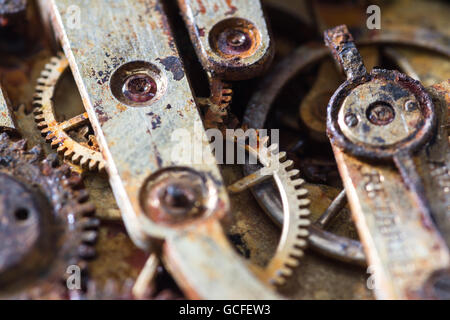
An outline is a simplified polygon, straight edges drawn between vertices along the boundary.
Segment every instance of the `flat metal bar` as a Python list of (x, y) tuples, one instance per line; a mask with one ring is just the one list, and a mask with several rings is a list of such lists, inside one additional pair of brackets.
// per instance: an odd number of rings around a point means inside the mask
[(368, 260), (368, 265), (374, 267), (376, 284), (375, 293), (378, 299), (417, 299), (427, 297), (423, 291), (426, 283), (433, 273), (442, 269), (447, 269), (450, 265), (450, 256), (445, 243), (435, 227), (415, 203), (413, 195), (399, 173), (393, 165), (370, 165), (344, 153), (334, 146), (334, 152), (347, 194), (355, 223)]
[[(173, 166), (185, 166), (200, 170), (214, 177), (222, 197), (226, 198), (220, 175), (207, 141), (202, 122), (199, 114), (172, 35), (160, 1), (139, 1), (123, 0), (111, 1), (89, 0), (49, 0), (47, 4), (52, 15), (53, 25), (63, 47), (106, 162), (112, 188), (126, 225), (134, 242), (143, 248), (148, 247), (148, 233), (155, 237), (164, 237), (161, 229), (155, 226), (143, 232), (137, 217), (143, 214), (139, 201), (139, 192), (146, 179), (153, 173), (162, 168)], [(148, 106), (130, 106), (118, 100), (112, 92), (112, 75), (121, 66), (135, 61), (149, 63), (156, 68), (161, 80), (158, 86), (161, 98)], [(200, 128), (192, 137), (192, 146), (185, 145), (186, 149), (193, 148), (194, 141), (200, 144), (201, 159), (187, 159), (181, 156), (173, 156), (173, 152), (180, 148), (180, 141), (172, 138), (171, 134), (177, 129), (192, 133), (194, 128)], [(79, 20), (73, 21), (74, 13), (79, 9)]]
[[(213, 76), (233, 80), (251, 78), (261, 73), (270, 62), (273, 55), (273, 46), (266, 20), (259, 0), (210, 0), (206, 1), (188, 0), (178, 0), (182, 15), (186, 24), (197, 54), (204, 68), (211, 72)], [(240, 49), (238, 45), (228, 47), (225, 38), (236, 36), (242, 36), (246, 34), (248, 40)]]

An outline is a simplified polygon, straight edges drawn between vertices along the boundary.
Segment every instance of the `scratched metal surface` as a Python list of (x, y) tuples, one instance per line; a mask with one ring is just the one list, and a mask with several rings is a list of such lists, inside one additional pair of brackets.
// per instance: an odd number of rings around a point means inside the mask
[[(146, 254), (134, 245), (118, 219), (119, 213), (106, 177), (90, 174), (85, 181), (93, 199), (97, 206), (97, 215), (103, 219), (98, 245), (98, 258), (91, 263), (91, 282), (101, 286), (112, 281), (119, 288), (129, 279), (134, 279), (145, 262)], [(334, 261), (308, 250), (302, 263), (289, 282), (279, 291), (288, 297), (296, 299), (374, 299), (371, 290), (367, 289), (366, 280), (370, 276), (365, 269)], [(280, 230), (262, 211), (250, 193), (246, 192), (231, 199), (233, 216), (230, 223), (225, 226), (229, 237), (235, 245), (237, 251), (254, 264), (263, 265), (275, 250)], [(54, 52), (41, 37), (36, 51), (21, 60), (16, 57), (2, 60), (0, 64), (0, 71), (7, 92), (14, 107), (19, 129), (32, 143), (40, 143), (47, 152), (52, 152), (35, 128), (32, 115), (27, 114), (24, 109), (30, 110), (35, 81), (43, 66)], [(442, 10), (443, 3), (438, 1), (416, 1), (412, 7), (409, 1), (399, 1), (390, 3), (379, 1), (385, 8), (383, 18), (389, 16), (391, 21), (400, 23), (407, 22), (413, 25), (424, 21), (428, 24), (445, 33), (448, 20)], [(397, 47), (409, 60), (421, 77), (429, 81), (428, 85), (444, 80), (448, 75), (450, 63), (440, 55), (425, 50)], [(304, 25), (311, 25), (313, 19), (306, 13), (304, 2), (295, 0), (275, 1), (262, 1), (267, 5), (273, 2), (284, 10), (307, 21)], [(337, 193), (328, 189), (326, 193), (310, 190), (314, 196), (311, 210), (317, 218)], [(300, 42), (293, 33), (289, 35), (276, 33), (278, 58), (294, 49)], [(341, 216), (332, 231), (355, 239), (356, 234), (347, 211), (345, 215)], [(242, 174), (240, 168), (224, 168), (221, 172), (227, 184), (236, 181)], [(287, 19), (277, 20), (279, 13), (269, 9), (268, 14), (269, 20), (276, 30)], [(97, 298), (104, 296), (119, 296), (118, 290), (114, 288), (113, 292), (98, 292)], [(343, 17), (338, 23), (348, 22)], [(170, 282), (165, 275), (162, 280)], [(34, 29), (42, 30), (37, 22), (38, 27)]]
[[(107, 163), (109, 178), (128, 228), (135, 230), (132, 235), (143, 248), (147, 246), (137, 218), (142, 211), (139, 201), (140, 188), (150, 174), (163, 167), (184, 165), (206, 171), (213, 175), (223, 193), (220, 175), (208, 146), (205, 134), (201, 132), (194, 136), (200, 146), (203, 157), (198, 163), (190, 163), (191, 159), (172, 155), (173, 151), (180, 149), (180, 143), (168, 134), (176, 129), (184, 129), (189, 133), (195, 126), (202, 128), (202, 122), (196, 106), (166, 19), (162, 13), (159, 1), (116, 1), (105, 7), (103, 1), (59, 1), (50, 1), (54, 7), (54, 19), (76, 80), (85, 106)], [(131, 61), (147, 61), (155, 65), (160, 72), (161, 80), (157, 87), (162, 96), (150, 106), (130, 107), (117, 100), (110, 91), (110, 77), (117, 67)], [(66, 12), (71, 5), (78, 5), (81, 9), (80, 29), (70, 28), (65, 17)], [(153, 236), (162, 236), (161, 230), (149, 223)], [(160, 121), (164, 112), (166, 121)], [(92, 28), (96, 28), (96, 32), (87, 32)]]
[[(220, 1), (216, 0), (208, 1), (206, 5), (203, 1), (179, 0), (178, 2), (195, 48), (198, 55), (204, 67), (218, 76), (228, 79), (236, 79), (249, 78), (264, 70), (263, 66), (270, 56), (273, 45), (260, 0), (248, 0)], [(217, 34), (216, 30), (219, 32), (238, 25), (249, 32), (253, 47), (242, 55), (227, 56), (221, 53), (220, 48), (216, 47), (214, 39)], [(216, 21), (222, 21), (219, 25)], [(223, 23), (223, 29), (220, 27)]]

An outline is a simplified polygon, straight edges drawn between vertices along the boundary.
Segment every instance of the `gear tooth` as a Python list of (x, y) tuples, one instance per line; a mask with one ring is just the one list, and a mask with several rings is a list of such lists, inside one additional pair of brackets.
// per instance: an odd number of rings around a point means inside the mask
[(51, 134), (46, 137), (52, 139), (50, 143), (52, 148), (57, 148), (60, 144), (60, 143), (57, 139), (53, 139), (54, 137), (55, 136)]
[(95, 230), (99, 228), (100, 224), (100, 220), (96, 218), (90, 217), (84, 217), (86, 218), (82, 218), (80, 222), (81, 228), (84, 230)]
[(69, 149), (67, 149), (64, 153), (64, 158), (69, 159), (67, 158), (71, 158), (74, 153), (75, 152)]
[(303, 256), (303, 251), (301, 249), (305, 248), (307, 245), (307, 241), (303, 239), (297, 239), (295, 246), (301, 250), (298, 251), (300, 251)]
[(44, 75), (41, 74), (41, 77), (37, 79), (37, 84), (42, 86), (46, 86), (47, 82), (47, 80), (48, 76)]
[(99, 169), (99, 161), (95, 161), (93, 160), (89, 162), (88, 169), (91, 171), (95, 171), (93, 170)]
[(82, 155), (78, 154), (74, 152), (74, 153), (71, 158), (71, 161), (76, 164), (79, 164), (82, 157)]
[[(55, 66), (59, 61), (56, 57), (52, 57), (51, 57), (49, 61), (45, 66), (45, 69), (43, 70), (49, 71), (47, 72), (51, 73)], [(55, 59), (56, 58), (56, 61)]]
[(299, 216), (302, 217), (306, 217), (310, 216), (311, 213), (309, 209), (300, 209), (298, 212)]
[(301, 189), (296, 189), (296, 193), (297, 197), (303, 197), (307, 195), (308, 194), (308, 190), (304, 188), (299, 188)]
[(310, 220), (306, 219), (301, 219), (296, 223), (298, 223), (297, 227), (299, 228), (311, 226), (309, 225), (311, 224)]
[(81, 238), (83, 243), (91, 244), (95, 244), (97, 241), (98, 237), (98, 233), (95, 231), (86, 231), (82, 233), (82, 237)]
[(291, 160), (286, 160), (286, 161), (281, 163), (281, 164), (284, 168), (288, 169), (293, 166), (294, 162)]
[(34, 93), (32, 103), (35, 108), (38, 107), (42, 106), (43, 103), (42, 98), (42, 94), (40, 93)]
[(51, 65), (52, 67), (60, 63), (60, 58), (58, 57), (52, 57), (50, 60), (50, 61), (52, 65)]
[(272, 144), (267, 148), (269, 152), (270, 151), (272, 153), (273, 153), (279, 149), (279, 148), (278, 144), (274, 144), (276, 143)]
[[(304, 180), (300, 178), (295, 178), (297, 179), (292, 180), (292, 185), (297, 188), (301, 187), (305, 182)], [(307, 190), (306, 188), (305, 190)]]
[(42, 93), (41, 95), (40, 93), (44, 92), (47, 88), (47, 86), (39, 84), (38, 84), (35, 89), (37, 94), (40, 94), (39, 96), (42, 97)]
[(76, 198), (79, 203), (84, 203), (88, 201), (89, 199), (89, 192), (87, 190), (83, 189), (82, 189), (78, 191), (76, 195)]
[(294, 170), (291, 170), (287, 172), (289, 176), (289, 177), (293, 178), (299, 175), (300, 173), (301, 172), (297, 169), (292, 169)]
[(279, 275), (273, 279), (270, 280), (270, 284), (275, 287), (282, 286), (284, 283), (285, 285), (285, 279), (283, 278), (282, 277), (281, 271), (279, 271)]
[(299, 239), (298, 241), (292, 249), (290, 253), (290, 257), (291, 257), (297, 261), (297, 265), (298, 264), (300, 263), (300, 259), (304, 256), (304, 249), (306, 246), (306, 241), (302, 240), (304, 239)]
[(80, 165), (82, 168), (86, 168), (90, 165), (89, 164), (90, 159), (84, 156), (82, 156), (80, 161)]
[(298, 199), (298, 203), (299, 207), (305, 207), (310, 205), (310, 200), (308, 199)]
[[(37, 124), (36, 124), (38, 129), (41, 130), (41, 134), (45, 128), (48, 128), (48, 126), (46, 122), (44, 121), (45, 122), (40, 121), (42, 122), (37, 122)], [(51, 130), (47, 131), (50, 132), (50, 131)]]
[(41, 73), (41, 78), (39, 79), (44, 80), (44, 84), (50, 75), (51, 71), (50, 71), (52, 66), (49, 64), (47, 64), (46, 63), (44, 71), (43, 69)]
[(57, 151), (59, 154), (64, 154), (67, 149), (67, 147), (63, 144), (62, 144), (58, 146)]
[(77, 209), (77, 212), (83, 216), (88, 217), (92, 217), (95, 213), (95, 209), (96, 209), (94, 204), (90, 202), (87, 202), (80, 204)]
[(286, 278), (292, 276), (293, 272), (294, 271), (290, 268), (286, 267), (282, 269), (280, 273), (281, 273), (281, 276), (279, 282), (281, 285), (285, 283), (286, 281), (285, 277)]
[(33, 112), (34, 115), (38, 115), (43, 114), (43, 110), (41, 106), (39, 106), (35, 105), (35, 109), (34, 107)]
[[(299, 260), (293, 257), (288, 257), (286, 261), (286, 265), (290, 267), (291, 268), (295, 268), (299, 266)], [(289, 270), (293, 271), (290, 269), (289, 269)]]
[(43, 127), (41, 130), (41, 135), (45, 137), (46, 136), (50, 134), (51, 133), (51, 129), (47, 127)]
[(35, 121), (40, 122), (45, 120), (45, 118), (43, 114), (35, 114)]
[(279, 152), (278, 157), (278, 158), (280, 161), (285, 160), (287, 155), (286, 152), (282, 151), (283, 152)]
[(79, 246), (78, 253), (81, 259), (90, 260), (96, 257), (96, 253), (95, 248), (89, 245), (83, 244)]
[(106, 162), (102, 161), (98, 163), (98, 170), (103, 173), (104, 172), (106, 171), (105, 163)]
[(297, 233), (297, 238), (299, 239), (308, 237), (310, 233), (309, 232), (308, 230), (303, 228), (299, 228), (298, 232)]

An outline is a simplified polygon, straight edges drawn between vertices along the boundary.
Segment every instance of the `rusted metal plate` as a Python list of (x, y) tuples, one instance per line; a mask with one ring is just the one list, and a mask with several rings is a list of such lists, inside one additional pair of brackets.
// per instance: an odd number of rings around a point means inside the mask
[[(57, 0), (48, 2), (52, 7), (54, 25), (60, 37), (66, 54), (107, 164), (110, 181), (125, 220), (134, 240), (143, 247), (148, 245), (136, 218), (143, 212), (139, 202), (140, 188), (149, 175), (161, 168), (169, 166), (189, 166), (196, 167), (213, 175), (217, 181), (221, 180), (208, 145), (204, 143), (200, 145), (204, 156), (198, 165), (193, 165), (180, 157), (173, 157), (172, 153), (180, 141), (171, 141), (170, 133), (177, 129), (185, 129), (190, 133), (195, 126), (202, 128), (202, 124), (186, 77), (166, 19), (159, 1), (115, 1), (107, 6), (101, 1), (72, 1)], [(157, 87), (156, 97), (147, 105), (130, 106), (114, 96), (112, 89), (119, 84), (110, 76), (122, 66), (130, 66), (131, 70), (124, 70), (125, 74), (135, 71), (130, 63), (137, 62), (137, 70), (152, 69)], [(81, 12), (79, 28), (72, 28), (66, 16), (70, 6), (77, 6)], [(197, 136), (200, 140), (206, 136), (201, 130)], [(162, 236), (155, 227), (154, 236)]]
[(410, 199), (410, 192), (403, 182), (398, 172), (389, 166), (370, 166), (346, 154), (334, 147), (335, 154), (348, 196), (357, 228), (368, 258), (368, 264), (380, 267), (376, 274), (379, 281), (376, 293), (378, 298), (391, 299), (421, 298), (424, 283), (435, 270), (449, 268), (450, 259), (447, 248), (435, 228)]
[(179, 4), (192, 41), (203, 66), (214, 75), (223, 78), (233, 80), (250, 78), (262, 72), (272, 57), (273, 46), (260, 2), (259, 0), (218, 0), (206, 1), (178, 0)]
[[(345, 187), (358, 231), (364, 245), (369, 264), (375, 268), (376, 293), (378, 298), (401, 299), (441, 298), (440, 294), (428, 289), (435, 275), (449, 268), (450, 256), (449, 250), (434, 223), (433, 216), (445, 219), (446, 209), (439, 205), (431, 205), (433, 198), (430, 193), (426, 194), (426, 180), (421, 176), (427, 173), (418, 163), (416, 152), (439, 143), (439, 152), (446, 152), (448, 145), (442, 125), (446, 120), (445, 114), (447, 105), (432, 99), (420, 83), (396, 71), (377, 69), (368, 74), (346, 25), (325, 31), (325, 41), (347, 75), (347, 79), (334, 94), (328, 106), (327, 130)], [(441, 128), (436, 136), (437, 120)]]
[[(188, 254), (186, 246), (177, 246), (177, 239), (195, 240), (194, 249), (199, 249), (194, 256), (183, 260), (182, 268), (171, 267), (177, 279), (191, 276), (190, 268), (202, 262), (212, 264), (215, 268), (231, 274), (244, 272), (245, 266), (223, 239), (222, 229), (215, 227), (228, 210), (228, 200), (198, 112), (162, 6), (159, 1), (116, 1), (105, 7), (103, 1), (83, 1), (54, 0), (49, 2), (55, 29), (61, 41), (106, 162), (110, 182), (127, 228), (133, 241), (141, 248), (149, 249), (152, 237), (167, 240), (163, 255), (169, 263), (179, 255)], [(222, 297), (232, 297), (239, 293), (246, 297), (246, 287), (257, 289), (252, 297), (277, 297), (248, 271), (240, 283), (216, 282)], [(201, 215), (185, 216), (179, 221), (180, 206), (171, 193), (181, 191), (186, 195), (186, 201), (192, 201), (194, 210), (201, 203)], [(209, 291), (201, 286), (215, 280), (209, 273), (201, 273), (195, 286), (185, 287), (187, 293), (193, 292), (197, 297), (206, 298), (215, 296)], [(206, 247), (212, 242), (217, 245), (217, 255), (234, 256), (234, 259), (221, 259), (221, 263), (211, 262)], [(77, 6), (81, 13), (78, 28), (66, 16), (71, 6)], [(191, 140), (182, 140), (179, 134), (174, 138), (171, 134), (176, 130), (183, 130), (185, 137), (190, 135)], [(195, 152), (198, 157), (186, 157), (185, 151)], [(173, 207), (168, 209), (168, 204), (160, 201), (173, 202)], [(168, 186), (174, 186), (176, 191), (169, 191)], [(182, 213), (191, 212), (182, 206)], [(190, 189), (187, 182), (193, 182)], [(206, 230), (206, 239), (202, 230)]]

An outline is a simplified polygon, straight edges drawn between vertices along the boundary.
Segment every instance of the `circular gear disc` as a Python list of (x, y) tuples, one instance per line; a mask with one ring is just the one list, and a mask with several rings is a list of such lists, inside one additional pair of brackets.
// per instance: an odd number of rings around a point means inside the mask
[[(50, 156), (44, 159), (41, 148), (37, 146), (27, 151), (25, 139), (13, 142), (7, 134), (3, 132), (0, 136), (0, 244), (0, 283), (2, 298), (27, 299), (39, 298), (60, 299), (71, 298), (72, 294), (86, 287), (85, 278), (87, 260), (95, 256), (94, 244), (97, 238), (97, 229), (100, 222), (94, 216), (95, 208), (88, 200), (88, 194), (81, 186), (81, 176), (71, 173), (68, 165), (58, 166), (55, 157)], [(71, 275), (68, 271), (76, 268), (80, 272), (79, 286), (70, 287), (76, 291), (69, 290), (64, 278)]]
[(33, 104), (35, 108), (34, 112), (37, 125), (41, 132), (51, 144), (53, 148), (57, 148), (58, 153), (62, 154), (64, 158), (75, 164), (92, 171), (98, 170), (103, 171), (105, 167), (103, 157), (96, 146), (91, 146), (86, 143), (77, 142), (68, 132), (75, 129), (89, 124), (89, 120), (86, 112), (65, 121), (59, 122), (56, 117), (54, 100), (55, 90), (64, 72), (69, 67), (68, 62), (64, 54), (60, 53), (57, 56), (53, 57), (45, 67), (40, 76), (34, 97)]

